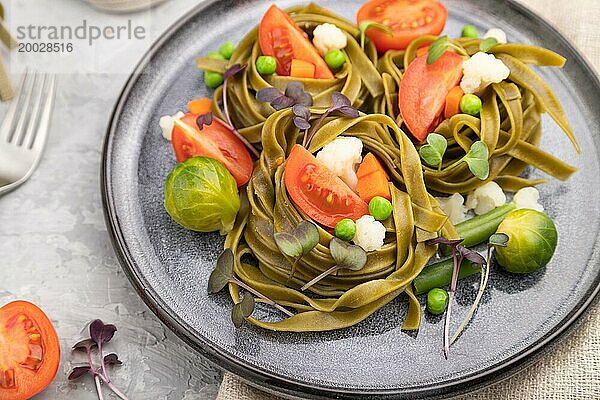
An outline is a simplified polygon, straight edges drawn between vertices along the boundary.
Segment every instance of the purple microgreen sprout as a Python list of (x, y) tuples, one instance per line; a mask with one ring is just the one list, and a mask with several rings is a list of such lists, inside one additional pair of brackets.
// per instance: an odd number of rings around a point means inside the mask
[[(208, 286), (208, 294), (216, 294), (222, 290), (229, 284), (234, 284), (244, 289), (248, 292), (262, 300), (265, 303), (271, 305), (290, 317), (294, 316), (294, 314), (274, 301), (248, 285), (234, 276), (234, 266), (235, 258), (231, 249), (227, 248), (222, 252), (217, 261), (215, 268), (209, 277)], [(244, 302), (244, 298), (253, 296), (245, 295), (241, 302), (235, 305), (232, 311), (232, 320), (236, 326), (240, 325), (237, 313), (243, 315), (243, 319), (250, 317), (254, 308), (250, 309), (250, 301), (249, 299)], [(251, 302), (254, 304), (254, 297)], [(242, 303), (244, 305), (237, 305)], [(236, 305), (238, 308), (236, 311)]]
[(247, 65), (235, 64), (226, 71), (223, 76), (224, 78), (222, 99), (223, 97), (223, 112), (227, 121), (220, 121), (224, 125), (233, 132), (256, 158), (260, 158), (260, 154), (258, 151), (235, 127), (232, 122), (228, 107), (228, 86), (227, 84), (229, 79), (234, 76), (246, 69)]
[(465, 259), (482, 267), (487, 261), (478, 253), (467, 248), (461, 245), (462, 240), (449, 240), (442, 237), (438, 237), (427, 241), (426, 244), (429, 245), (443, 244), (451, 247), (453, 260), (453, 269), (451, 283), (449, 293), (449, 299), (444, 322), (444, 330), (443, 345), (444, 357), (448, 360), (450, 343), (449, 332), (453, 301), (456, 293), (457, 284), (460, 267)]
[[(73, 347), (73, 351), (82, 351), (86, 353), (88, 364), (74, 367), (68, 375), (68, 380), (76, 380), (86, 375), (91, 375), (94, 379), (99, 400), (103, 400), (104, 396), (102, 390), (101, 380), (107, 386), (122, 400), (129, 400), (113, 383), (107, 371), (107, 366), (121, 365), (122, 363), (116, 354), (112, 353), (105, 356), (103, 354), (103, 346), (112, 340), (117, 329), (113, 324), (104, 324), (100, 319), (92, 321), (89, 325), (89, 330), (90, 338), (85, 339), (77, 343)], [(101, 365), (97, 367), (93, 360), (92, 353), (93, 349), (97, 349), (97, 355)]]
[(315, 224), (310, 221), (303, 220), (290, 232), (278, 232), (274, 233), (274, 239), (280, 251), (287, 256), (294, 258), (294, 259), (288, 280), (292, 278), (295, 272), (296, 266), (300, 259), (307, 254), (319, 243), (320, 237), (318, 230)]
[(308, 108), (313, 105), (313, 99), (310, 93), (306, 92), (302, 83), (296, 81), (292, 81), (287, 84), (285, 94), (275, 87), (271, 87), (260, 89), (256, 94), (256, 99), (259, 101), (268, 103), (277, 111), (297, 105), (304, 106)]
[(313, 126), (311, 130), (306, 132), (303, 142), (303, 146), (307, 148), (316, 133), (321, 127), (325, 119), (333, 113), (338, 112), (347, 117), (356, 118), (359, 116), (359, 112), (352, 105), (350, 100), (346, 96), (339, 92), (334, 92), (331, 94), (332, 106), (325, 111)]
[(295, 116), (293, 120), (294, 123), (297, 128), (306, 132), (311, 127), (310, 123), (311, 113), (309, 107), (297, 104), (292, 107), (292, 110)]
[(212, 112), (208, 112), (207, 114), (203, 114), (198, 116), (196, 120), (196, 124), (201, 131), (205, 125), (208, 126), (212, 125), (213, 117), (213, 116)]
[(492, 250), (495, 246), (506, 247), (509, 237), (505, 234), (500, 233), (490, 236), (487, 248), (487, 257), (486, 262), (482, 265), (480, 265), (481, 269), (480, 284), (476, 297), (471, 307), (457, 330), (451, 338), (450, 345), (452, 345), (460, 336), (472, 319), (481, 301), (481, 299), (487, 287), (489, 276), (491, 262)]
[(349, 243), (336, 237), (333, 237), (330, 243), (330, 253), (336, 264), (310, 281), (301, 288), (303, 292), (324, 278), (336, 272), (341, 269), (348, 269), (354, 271), (359, 271), (364, 267), (367, 261), (367, 254), (365, 250), (358, 246)]

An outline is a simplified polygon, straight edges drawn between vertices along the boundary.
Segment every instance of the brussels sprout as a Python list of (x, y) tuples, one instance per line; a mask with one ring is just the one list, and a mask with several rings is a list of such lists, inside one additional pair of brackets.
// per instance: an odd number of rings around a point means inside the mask
[(552, 257), (557, 245), (558, 236), (556, 228), (552, 220), (544, 213), (530, 209), (519, 209), (508, 214), (498, 228), (497, 233), (504, 233), (509, 237), (506, 247), (496, 246), (496, 259), (503, 268), (512, 273), (527, 273), (535, 271), (546, 265)]
[(193, 157), (175, 167), (166, 179), (164, 207), (172, 218), (182, 226), (191, 230), (203, 232), (209, 232), (219, 230), (221, 234), (225, 234), (232, 230), (236, 216), (240, 208), (240, 200), (235, 179), (223, 165), (216, 160), (206, 157)]

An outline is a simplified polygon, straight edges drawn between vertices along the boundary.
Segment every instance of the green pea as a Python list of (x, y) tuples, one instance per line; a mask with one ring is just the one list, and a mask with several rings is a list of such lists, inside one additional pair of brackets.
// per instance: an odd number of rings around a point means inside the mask
[(262, 75), (271, 75), (275, 73), (277, 65), (276, 58), (269, 56), (260, 56), (257, 58), (256, 65), (257, 71)]
[(467, 38), (478, 38), (479, 36), (479, 32), (475, 26), (471, 25), (465, 25), (462, 31), (462, 37)]
[(473, 94), (465, 94), (462, 98), (460, 102), (460, 108), (463, 113), (468, 114), (474, 116), (478, 116), (482, 108), (482, 103), (481, 99), (477, 96)]
[(235, 50), (236, 50), (236, 46), (231, 42), (226, 42), (220, 47), (219, 52), (225, 59), (229, 60), (232, 56)]
[(427, 310), (431, 313), (435, 315), (439, 315), (443, 313), (446, 309), (448, 303), (449, 297), (448, 293), (443, 289), (438, 288), (434, 288), (428, 292), (427, 297)]
[(216, 51), (211, 51), (207, 54), (207, 58), (217, 60), (226, 60), (224, 56), (220, 53)]
[(224, 80), (223, 74), (213, 71), (205, 71), (204, 76), (204, 80), (206, 85), (211, 88), (214, 89), (223, 84)]
[(344, 53), (340, 50), (332, 50), (326, 54), (324, 59), (330, 68), (335, 70), (339, 69), (344, 65), (346, 61), (346, 57)]
[(356, 233), (356, 225), (354, 221), (348, 218), (347, 218), (338, 222), (335, 227), (334, 232), (335, 236), (342, 240), (351, 241), (354, 237)]
[(383, 221), (387, 219), (391, 216), (393, 208), (391, 202), (385, 198), (380, 196), (375, 196), (370, 200), (368, 208), (370, 213), (375, 219), (379, 221)]

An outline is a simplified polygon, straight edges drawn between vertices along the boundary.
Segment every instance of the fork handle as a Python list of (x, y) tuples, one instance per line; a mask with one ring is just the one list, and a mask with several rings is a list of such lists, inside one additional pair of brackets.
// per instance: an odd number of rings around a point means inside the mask
[(4, 61), (0, 56), (0, 101), (6, 101), (10, 100), (15, 96), (15, 92), (12, 84), (5, 67)]

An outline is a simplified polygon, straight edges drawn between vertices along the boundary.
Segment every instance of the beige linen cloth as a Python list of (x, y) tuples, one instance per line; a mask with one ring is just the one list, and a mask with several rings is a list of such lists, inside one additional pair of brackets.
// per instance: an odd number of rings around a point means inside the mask
[[(600, 305), (596, 305), (576, 331), (546, 355), (539, 362), (509, 379), (459, 399), (509, 399), (514, 400), (537, 399), (600, 399)], [(575, 44), (594, 66), (596, 71), (600, 71), (600, 0), (519, 0), (524, 4), (547, 19)], [(225, 374), (217, 400), (278, 400), (276, 396), (269, 395), (245, 384), (231, 374)]]

